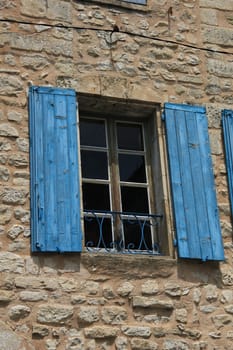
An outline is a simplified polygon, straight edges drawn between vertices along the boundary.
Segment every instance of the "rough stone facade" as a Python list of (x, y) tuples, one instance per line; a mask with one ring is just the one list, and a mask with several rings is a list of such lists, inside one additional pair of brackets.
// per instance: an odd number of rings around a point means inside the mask
[[(233, 349), (233, 258), (232, 231), (220, 118), (222, 109), (233, 109), (233, 0), (148, 0), (147, 7), (114, 0), (93, 1), (63, 0), (0, 0), (0, 230), (0, 350), (82, 350), (220, 350)], [(149, 257), (92, 255), (86, 252), (74, 255), (31, 255), (30, 247), (28, 103), (27, 98), (28, 88), (31, 84), (45, 86), (71, 87), (82, 93), (159, 103), (170, 102), (204, 105), (207, 109), (217, 192), (226, 260), (221, 263), (176, 260), (171, 257)], [(119, 32), (111, 32), (114, 25), (118, 26)]]

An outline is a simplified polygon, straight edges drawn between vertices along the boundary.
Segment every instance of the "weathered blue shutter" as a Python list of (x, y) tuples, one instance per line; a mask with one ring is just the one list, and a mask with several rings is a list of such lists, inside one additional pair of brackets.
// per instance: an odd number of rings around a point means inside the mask
[(207, 260), (224, 260), (224, 253), (219, 220), (211, 158), (208, 134), (208, 124), (204, 108), (186, 105), (179, 105), (166, 103), (164, 115), (165, 120), (171, 184), (178, 251), (179, 257)]
[(31, 87), (29, 92), (30, 148), (31, 188), (31, 248), (33, 252), (39, 251), (44, 252), (77, 252), (81, 251), (81, 238), (79, 173), (77, 140), (76, 99), (75, 91), (69, 89), (65, 89), (41, 87)]
[(223, 131), (224, 139), (225, 151), (226, 163), (228, 179), (229, 194), (231, 205), (231, 211), (233, 216), (233, 111), (231, 110), (223, 110), (222, 113), (222, 119)]

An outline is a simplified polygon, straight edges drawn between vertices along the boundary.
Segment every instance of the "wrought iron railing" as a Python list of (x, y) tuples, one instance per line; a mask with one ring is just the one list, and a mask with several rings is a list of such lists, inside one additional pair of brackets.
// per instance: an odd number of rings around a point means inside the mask
[(159, 214), (149, 214), (124, 212), (108, 211), (84, 210), (84, 219), (85, 245), (87, 250), (93, 252), (104, 251), (106, 252), (127, 254), (143, 254), (160, 255), (159, 228), (160, 230), (161, 221), (163, 216)]

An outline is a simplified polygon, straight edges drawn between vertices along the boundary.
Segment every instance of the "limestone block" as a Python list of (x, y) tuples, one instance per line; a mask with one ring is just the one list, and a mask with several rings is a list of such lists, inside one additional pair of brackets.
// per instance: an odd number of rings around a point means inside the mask
[(222, 293), (220, 301), (224, 304), (227, 303), (232, 303), (233, 301), (233, 291), (231, 290), (225, 289), (227, 290), (223, 290)]
[[(25, 269), (27, 274), (38, 275), (39, 271), (40, 271), (39, 264), (39, 258), (37, 257), (32, 257), (34, 258), (28, 257), (25, 260)], [(29, 237), (29, 236), (25, 235), (27, 231), (27, 228), (24, 233), (24, 236)], [(30, 236), (30, 230), (30, 229), (28, 229), (29, 233)]]
[(91, 327), (84, 329), (84, 333), (87, 338), (99, 339), (110, 338), (116, 338), (119, 333), (119, 328), (110, 326), (93, 326), (95, 327)]
[(78, 284), (77, 280), (70, 278), (60, 278), (59, 281), (59, 285), (61, 288), (63, 290), (67, 292), (75, 292), (77, 288), (77, 282)]
[(103, 291), (103, 295), (106, 299), (111, 300), (109, 299), (114, 299), (116, 296), (114, 292), (112, 287), (108, 285), (109, 286), (104, 286)]
[(5, 124), (0, 124), (0, 136), (11, 137), (17, 137), (19, 136), (18, 131), (17, 129), (13, 127), (9, 124), (3, 123)]
[(99, 321), (99, 312), (98, 307), (90, 306), (81, 306), (78, 314), (78, 318), (80, 322), (91, 323), (93, 323)]
[(9, 237), (13, 240), (18, 237), (21, 233), (23, 233), (25, 229), (24, 226), (20, 225), (13, 225), (7, 233), (8, 237)]
[(32, 54), (30, 55), (25, 55), (21, 57), (20, 58), (20, 62), (23, 67), (36, 71), (41, 70), (47, 67), (49, 64), (48, 60), (44, 56), (37, 54)]
[(47, 0), (46, 4), (47, 8), (47, 15), (49, 19), (53, 19), (60, 20), (68, 22), (71, 22), (72, 18), (71, 11), (71, 6), (70, 2), (64, 1), (59, 1), (59, 3), (55, 0)]
[(89, 298), (86, 300), (88, 305), (105, 305), (107, 301), (106, 300), (104, 297), (100, 297), (96, 298)]
[(159, 291), (159, 286), (157, 282), (153, 280), (148, 280), (144, 283), (143, 283), (141, 288), (142, 290), (142, 294), (145, 295), (154, 295), (158, 293)]
[(9, 157), (9, 165), (11, 165), (17, 167), (27, 167), (29, 162), (28, 158), (23, 154), (17, 153), (14, 154)]
[(42, 338), (48, 335), (49, 334), (49, 330), (48, 327), (47, 327), (43, 325), (33, 324), (32, 329), (32, 336)]
[[(201, 14), (201, 22), (205, 24), (216, 26), (218, 25), (217, 11), (213, 9), (209, 8), (207, 9), (201, 9), (200, 16)], [(212, 5), (211, 7), (213, 7)]]
[(151, 308), (152, 307), (160, 309), (165, 309), (172, 310), (174, 307), (173, 302), (167, 299), (161, 298), (162, 299), (156, 298), (150, 298), (138, 296), (134, 296), (133, 299), (133, 307)]
[(8, 74), (1, 74), (0, 79), (0, 95), (4, 95), (9, 96), (16, 95), (21, 92), (23, 91), (23, 84), (21, 80), (18, 77), (12, 76)]
[(184, 308), (182, 308), (178, 309), (180, 308), (176, 309), (175, 313), (176, 321), (179, 322), (183, 323), (187, 323), (188, 315), (188, 313), (186, 309)]
[(23, 273), (24, 271), (24, 262), (23, 258), (13, 253), (7, 252), (0, 252), (0, 272), (6, 272)]
[(18, 150), (23, 152), (27, 152), (28, 154), (29, 150), (29, 140), (24, 138), (18, 138), (16, 142), (18, 147)]
[(4, 224), (8, 223), (11, 219), (12, 215), (12, 211), (10, 207), (9, 206), (1, 205), (0, 206), (0, 224), (4, 225)]
[(35, 302), (43, 300), (46, 300), (48, 297), (47, 293), (46, 293), (42, 291), (36, 292), (38, 291), (21, 291), (19, 295), (20, 300), (24, 301)]
[(8, 181), (10, 176), (10, 172), (9, 172), (8, 168), (1, 166), (0, 167), (0, 181), (6, 182)]
[(10, 188), (5, 188), (4, 190), (0, 192), (0, 198), (3, 204), (8, 204), (12, 205), (21, 204), (25, 204), (28, 195), (28, 191), (24, 190), (18, 190)]
[(8, 249), (11, 252), (19, 252), (27, 249), (28, 247), (28, 243), (21, 239), (18, 239), (13, 242), (9, 244)]
[(212, 302), (216, 301), (218, 298), (219, 293), (218, 292), (217, 287), (214, 285), (209, 285), (205, 287), (206, 299), (207, 301)]
[(80, 288), (81, 291), (85, 291), (86, 294), (91, 295), (95, 295), (99, 292), (100, 286), (98, 282), (92, 281), (84, 281), (86, 282), (82, 282)]
[(19, 220), (23, 223), (29, 223), (30, 219), (30, 213), (29, 211), (19, 207), (14, 210), (14, 214), (15, 218)]
[(73, 315), (73, 307), (68, 305), (52, 304), (41, 304), (37, 313), (37, 321), (43, 324), (57, 324), (57, 325), (61, 324), (65, 324)]
[(195, 304), (199, 304), (199, 303), (201, 299), (201, 289), (199, 288), (195, 288), (193, 291), (193, 302), (194, 300)]
[(232, 314), (233, 314), (233, 304), (229, 304), (231, 305), (228, 305), (224, 308), (227, 313)]
[(176, 340), (170, 339), (166, 339), (163, 344), (163, 350), (176, 350), (174, 349), (190, 350), (190, 348), (187, 342)]
[(206, 7), (207, 9), (212, 8), (222, 10), (227, 10), (232, 11), (233, 5), (233, 0), (214, 0), (216, 1), (208, 0), (200, 0), (200, 6), (202, 7)]
[(182, 295), (182, 291), (180, 287), (177, 283), (178, 282), (170, 281), (166, 283), (165, 282), (164, 290), (165, 288), (165, 292), (167, 295), (175, 297), (180, 296)]
[(213, 27), (215, 28), (210, 28), (204, 29), (203, 34), (203, 39), (205, 43), (212, 44), (216, 44), (225, 47), (233, 47), (233, 29), (223, 28), (219, 28)]
[(71, 302), (73, 305), (77, 304), (81, 304), (85, 303), (87, 299), (85, 295), (83, 294), (84, 295), (79, 294), (75, 295), (76, 294), (72, 294), (71, 298)]
[(131, 340), (130, 339), (131, 349), (134, 350), (157, 350), (158, 348), (158, 344), (155, 342), (147, 340), (135, 338)]
[(117, 293), (122, 297), (126, 297), (133, 291), (134, 287), (130, 282), (123, 282), (117, 289)]
[(28, 306), (24, 305), (18, 305), (11, 307), (9, 311), (9, 316), (12, 320), (17, 321), (20, 319), (27, 317), (30, 314), (31, 310)]
[(207, 60), (207, 68), (208, 72), (219, 77), (230, 78), (232, 78), (233, 70), (233, 63), (231, 62), (224, 62), (223, 60), (219, 60), (210, 58), (210, 59)]
[(3, 140), (6, 140), (4, 136), (4, 139), (2, 136), (2, 139), (3, 141), (0, 140), (0, 152), (4, 151), (8, 151), (11, 150), (11, 144), (8, 142)]
[(11, 302), (14, 298), (14, 293), (12, 291), (0, 290), (0, 305), (3, 304), (5, 304)]
[(17, 123), (20, 123), (22, 120), (22, 114), (18, 112), (14, 111), (10, 111), (9, 113), (8, 111), (7, 117), (9, 121), (13, 121)]
[(115, 342), (116, 350), (128, 350), (128, 341), (126, 337), (120, 336), (116, 338)]
[(227, 314), (218, 314), (220, 315), (216, 315), (212, 316), (212, 320), (215, 325), (218, 329), (223, 327), (225, 325), (230, 325), (228, 324), (232, 325), (233, 324), (233, 320), (231, 315)]
[(151, 331), (150, 327), (136, 326), (122, 326), (121, 329), (124, 334), (130, 337), (137, 337), (148, 338), (150, 337), (152, 332)]
[(107, 307), (103, 307), (101, 314), (102, 314), (102, 320), (107, 324), (114, 324), (112, 325), (118, 324), (122, 324), (127, 318), (127, 312), (123, 307), (117, 306), (105, 306)]

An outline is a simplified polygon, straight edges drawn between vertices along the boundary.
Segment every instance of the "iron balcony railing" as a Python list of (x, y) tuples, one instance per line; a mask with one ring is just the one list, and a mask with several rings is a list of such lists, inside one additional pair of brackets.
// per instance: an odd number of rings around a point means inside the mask
[(134, 254), (140, 254), (161, 255), (159, 236), (159, 231), (163, 215), (157, 214), (150, 214), (127, 212), (108, 211), (88, 210), (84, 210), (84, 220), (85, 242), (86, 249), (91, 252), (95, 252), (102, 251), (111, 253)]

